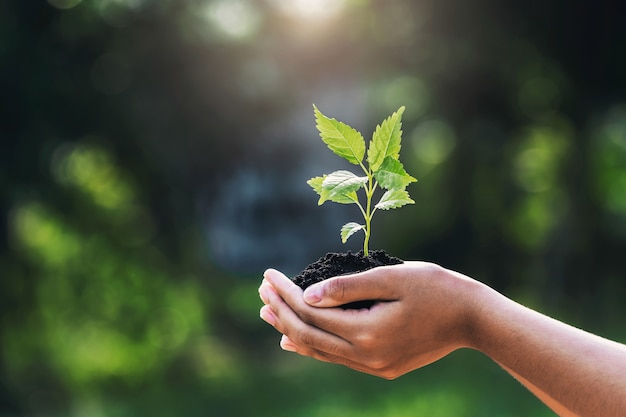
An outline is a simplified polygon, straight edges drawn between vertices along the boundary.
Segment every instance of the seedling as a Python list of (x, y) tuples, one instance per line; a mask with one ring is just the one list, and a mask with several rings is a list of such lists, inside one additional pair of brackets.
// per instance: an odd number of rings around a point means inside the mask
[[(341, 229), (341, 237), (343, 244), (356, 232), (363, 230), (365, 235), (363, 247), (363, 253), (366, 258), (369, 254), (368, 246), (371, 235), (371, 220), (377, 209), (388, 210), (414, 203), (406, 190), (407, 184), (418, 181), (406, 172), (399, 158), (401, 143), (401, 117), (406, 107), (400, 108), (376, 127), (367, 149), (367, 158), (365, 159), (366, 148), (364, 139), (361, 133), (346, 124), (326, 116), (314, 105), (316, 124), (322, 140), (335, 154), (345, 159), (352, 164), (360, 166), (366, 176), (359, 176), (348, 170), (339, 170), (325, 175), (312, 178), (306, 182), (319, 194), (318, 206), (328, 201), (344, 204), (356, 204), (362, 213), (364, 224), (353, 222), (346, 223)], [(373, 207), (372, 202), (375, 192), (379, 188), (386, 190)], [(364, 189), (365, 199), (363, 204), (359, 199), (357, 191)]]

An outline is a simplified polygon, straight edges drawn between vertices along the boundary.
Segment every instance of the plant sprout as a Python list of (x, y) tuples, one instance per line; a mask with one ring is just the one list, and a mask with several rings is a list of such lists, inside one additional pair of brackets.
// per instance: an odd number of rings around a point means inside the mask
[[(364, 224), (353, 222), (346, 223), (341, 229), (341, 237), (343, 244), (357, 231), (363, 230), (365, 235), (363, 249), (363, 253), (366, 258), (369, 253), (368, 247), (371, 234), (371, 221), (374, 214), (378, 209), (387, 210), (414, 203), (406, 190), (407, 184), (418, 181), (406, 172), (398, 157), (401, 146), (402, 124), (401, 119), (405, 106), (399, 109), (377, 126), (367, 149), (367, 159), (365, 141), (361, 133), (344, 123), (327, 117), (314, 105), (314, 111), (318, 130), (322, 140), (335, 154), (360, 167), (365, 175), (359, 176), (348, 170), (339, 170), (325, 175), (312, 178), (307, 182), (319, 196), (318, 206), (328, 201), (344, 204), (356, 204), (362, 213)], [(379, 187), (385, 190), (378, 202), (372, 206), (373, 195)], [(365, 199), (362, 204), (357, 191), (364, 189)]]

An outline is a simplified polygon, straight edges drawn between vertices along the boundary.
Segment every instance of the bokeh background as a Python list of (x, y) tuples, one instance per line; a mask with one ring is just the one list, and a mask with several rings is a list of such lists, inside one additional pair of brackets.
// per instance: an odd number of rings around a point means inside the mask
[(354, 207), (321, 205), (305, 180), (345, 166), (318, 138), (311, 104), (369, 136), (379, 121), (405, 104), (402, 161), (419, 182), (408, 188), (417, 204), (377, 215), (371, 247), (384, 249), (398, 257), (433, 261), (475, 277), (527, 305), (607, 337), (626, 342), (626, 262), (626, 30), (622, 1), (536, 0), (521, 2), (486, 0), (36, 0), (0, 2), (0, 416), (91, 417), (144, 416), (551, 416), (549, 411), (493, 363), (477, 352), (460, 351), (432, 365), (391, 382), (280, 351), (278, 334), (258, 318), (258, 287), (264, 268), (275, 266), (291, 276), (328, 251), (359, 250), (359, 236), (342, 246), (339, 226), (360, 216)]

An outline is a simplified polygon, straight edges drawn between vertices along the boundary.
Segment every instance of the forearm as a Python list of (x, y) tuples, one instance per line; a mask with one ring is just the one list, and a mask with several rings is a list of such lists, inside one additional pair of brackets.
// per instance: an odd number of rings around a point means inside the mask
[(526, 308), (483, 286), (476, 294), (470, 346), (486, 354), (517, 378), (548, 405), (562, 416), (626, 416), (626, 347), (622, 345), (585, 332)]
[(499, 365), (508, 372), (523, 385), (558, 415), (562, 417), (578, 417), (577, 415), (569, 410), (562, 404), (557, 401), (545, 392), (540, 389), (533, 384), (529, 381), (522, 377), (514, 371), (501, 364)]

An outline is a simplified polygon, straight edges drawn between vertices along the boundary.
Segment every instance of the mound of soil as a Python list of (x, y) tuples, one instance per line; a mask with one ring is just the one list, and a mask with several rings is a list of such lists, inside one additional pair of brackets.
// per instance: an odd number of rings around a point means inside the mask
[[(367, 257), (363, 257), (363, 250), (354, 254), (349, 251), (345, 253), (328, 253), (316, 261), (310, 264), (298, 275), (293, 278), (293, 282), (303, 289), (313, 284), (336, 276), (365, 271), (380, 266), (399, 264), (403, 263), (403, 260), (389, 255), (383, 250), (370, 251)], [(343, 307), (347, 308), (369, 308), (373, 303), (373, 301), (366, 300), (348, 304)]]

